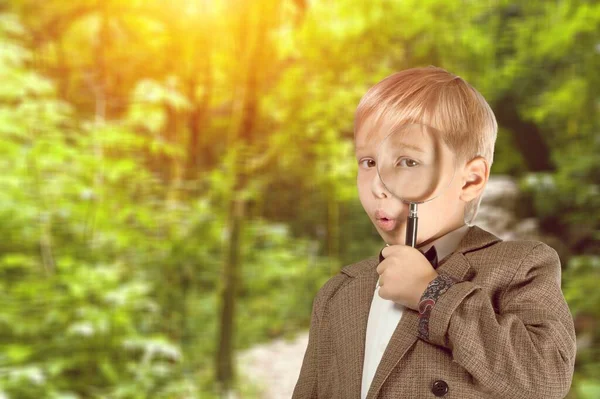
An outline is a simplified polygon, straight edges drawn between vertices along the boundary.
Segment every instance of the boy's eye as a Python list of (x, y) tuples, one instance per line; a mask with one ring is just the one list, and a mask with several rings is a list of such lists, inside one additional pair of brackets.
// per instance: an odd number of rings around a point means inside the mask
[(404, 158), (399, 161), (399, 166), (406, 167), (414, 167), (420, 164), (416, 161), (412, 159), (408, 158)]
[(359, 163), (360, 165), (366, 167), (366, 168), (370, 168), (375, 167), (375, 161), (372, 159), (362, 159), (364, 160), (360, 160)]

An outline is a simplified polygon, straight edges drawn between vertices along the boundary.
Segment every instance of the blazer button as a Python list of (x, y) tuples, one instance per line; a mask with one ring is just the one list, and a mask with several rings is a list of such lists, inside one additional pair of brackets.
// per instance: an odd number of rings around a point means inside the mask
[(448, 392), (449, 388), (447, 383), (443, 380), (437, 380), (432, 384), (431, 391), (436, 397), (440, 397), (445, 395)]

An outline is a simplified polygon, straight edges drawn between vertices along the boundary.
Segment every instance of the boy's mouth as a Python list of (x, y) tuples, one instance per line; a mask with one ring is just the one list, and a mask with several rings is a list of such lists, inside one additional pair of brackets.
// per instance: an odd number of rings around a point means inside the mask
[(381, 218), (376, 220), (377, 225), (383, 230), (386, 231), (391, 231), (395, 229), (396, 225), (396, 220), (394, 219)]
[(387, 231), (391, 231), (396, 227), (397, 223), (397, 219), (394, 218), (389, 215), (382, 210), (378, 209), (375, 213), (376, 223), (382, 230)]

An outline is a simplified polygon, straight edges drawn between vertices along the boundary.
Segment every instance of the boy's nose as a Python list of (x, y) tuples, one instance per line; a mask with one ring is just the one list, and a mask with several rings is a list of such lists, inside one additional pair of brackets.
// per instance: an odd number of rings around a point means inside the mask
[(383, 183), (378, 173), (375, 173), (372, 181), (371, 188), (374, 195), (379, 198), (385, 198), (390, 196), (389, 192)]

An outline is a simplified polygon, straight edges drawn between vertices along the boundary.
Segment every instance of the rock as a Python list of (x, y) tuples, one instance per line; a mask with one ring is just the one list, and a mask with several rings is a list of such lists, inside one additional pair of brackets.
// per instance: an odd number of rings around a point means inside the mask
[(517, 206), (520, 194), (518, 185), (515, 179), (509, 176), (503, 175), (492, 176), (489, 179), (482, 198), (481, 205), (504, 209), (514, 214)]
[(489, 231), (494, 234), (503, 239), (507, 239), (511, 234), (511, 228), (515, 223), (515, 221), (512, 213), (505, 209), (497, 207), (490, 206), (482, 202), (476, 217), (473, 223), (482, 228)]
[(539, 231), (539, 224), (537, 219), (533, 218), (527, 218), (517, 222), (513, 229), (514, 233), (519, 239), (532, 240), (540, 240), (541, 238)]

